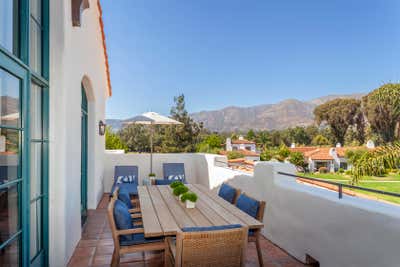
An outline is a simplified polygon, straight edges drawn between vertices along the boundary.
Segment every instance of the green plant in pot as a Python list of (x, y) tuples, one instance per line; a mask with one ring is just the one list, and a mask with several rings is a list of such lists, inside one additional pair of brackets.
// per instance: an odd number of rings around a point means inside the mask
[(195, 208), (195, 204), (198, 198), (198, 197), (195, 193), (191, 192), (187, 192), (181, 195), (181, 201), (185, 203), (186, 204), (186, 208)]
[(181, 186), (178, 186), (173, 189), (173, 193), (175, 196), (179, 197), (183, 194), (189, 191), (189, 189), (185, 186), (183, 185), (179, 185)]
[(173, 189), (179, 186), (184, 186), (184, 184), (180, 181), (175, 181), (171, 183), (170, 186), (172, 189)]

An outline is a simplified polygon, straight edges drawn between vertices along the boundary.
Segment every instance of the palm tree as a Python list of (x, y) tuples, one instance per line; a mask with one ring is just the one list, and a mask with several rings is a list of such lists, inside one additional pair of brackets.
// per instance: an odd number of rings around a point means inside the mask
[(356, 185), (363, 176), (379, 176), (384, 174), (387, 169), (398, 169), (400, 166), (400, 142), (394, 142), (396, 143), (386, 145), (378, 148), (372, 151), (366, 153), (354, 164), (353, 171), (353, 176), (352, 183)]

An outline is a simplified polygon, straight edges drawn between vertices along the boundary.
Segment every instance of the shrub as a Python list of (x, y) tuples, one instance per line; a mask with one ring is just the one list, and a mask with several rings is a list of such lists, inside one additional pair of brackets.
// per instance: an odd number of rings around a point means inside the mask
[(179, 186), (184, 186), (184, 184), (180, 181), (175, 181), (171, 183), (170, 186), (170, 187), (174, 189), (175, 188)]
[(328, 171), (327, 167), (320, 167), (319, 169), (319, 173), (327, 173)]
[(347, 175), (352, 175), (352, 170), (346, 170), (345, 173)]
[(338, 172), (340, 173), (344, 173), (345, 172), (343, 168), (339, 168)]
[(182, 202), (186, 202), (184, 201), (188, 200), (192, 202), (196, 202), (198, 198), (198, 197), (195, 193), (191, 192), (187, 192), (187, 193), (182, 194), (181, 199)]
[(182, 185), (178, 186), (173, 189), (173, 194), (176, 196), (180, 196), (180, 195), (185, 193), (189, 191), (189, 190), (186, 186)]

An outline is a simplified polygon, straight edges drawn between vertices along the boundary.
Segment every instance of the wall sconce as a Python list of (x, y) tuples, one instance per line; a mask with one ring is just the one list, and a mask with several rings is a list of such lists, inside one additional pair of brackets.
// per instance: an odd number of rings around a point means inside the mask
[(105, 134), (106, 126), (106, 125), (101, 119), (99, 122), (99, 135), (102, 136)]

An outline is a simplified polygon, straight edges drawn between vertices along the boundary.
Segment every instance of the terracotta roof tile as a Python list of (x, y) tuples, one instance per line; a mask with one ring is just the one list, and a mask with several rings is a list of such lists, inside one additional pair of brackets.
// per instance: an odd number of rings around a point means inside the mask
[(112, 94), (112, 89), (111, 85), (110, 72), (109, 63), (106, 45), (106, 41), (105, 37), (104, 26), (102, 16), (102, 10), (101, 5), (99, 0), (97, 3), (97, 4), (99, 12), (99, 22), (101, 31), (102, 39), (102, 43), (104, 52), (106, 69), (107, 80), (108, 90), (108, 95), (111, 96)]

